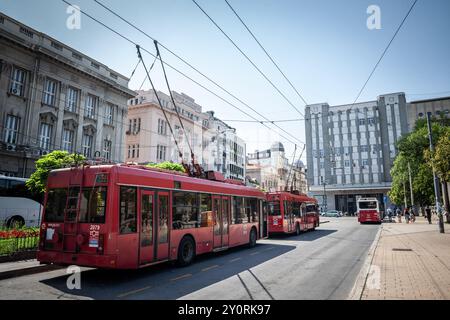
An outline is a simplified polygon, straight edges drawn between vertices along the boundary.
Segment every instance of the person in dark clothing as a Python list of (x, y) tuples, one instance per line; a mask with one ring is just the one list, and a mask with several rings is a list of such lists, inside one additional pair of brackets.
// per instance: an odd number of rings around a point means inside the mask
[(408, 225), (409, 223), (410, 215), (409, 208), (407, 207), (405, 207), (404, 211), (405, 221)]
[(430, 209), (428, 205), (425, 210), (426, 214), (426, 217), (429, 223), (430, 225), (431, 223), (431, 207)]

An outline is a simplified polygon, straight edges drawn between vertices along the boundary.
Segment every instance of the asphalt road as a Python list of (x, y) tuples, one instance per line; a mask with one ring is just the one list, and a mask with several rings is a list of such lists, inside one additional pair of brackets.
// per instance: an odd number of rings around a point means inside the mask
[(81, 289), (68, 289), (66, 284), (68, 276), (65, 269), (57, 270), (0, 281), (0, 299), (215, 299), (346, 299), (350, 293), (379, 227), (378, 225), (360, 225), (353, 216), (341, 218), (325, 218), (331, 222), (323, 224), (314, 231), (307, 232), (297, 236), (282, 236), (272, 239), (262, 240), (253, 248), (237, 248), (215, 254), (198, 257), (195, 263), (187, 267), (178, 268), (170, 264), (165, 264), (134, 271), (112, 271), (83, 268), (81, 275)]

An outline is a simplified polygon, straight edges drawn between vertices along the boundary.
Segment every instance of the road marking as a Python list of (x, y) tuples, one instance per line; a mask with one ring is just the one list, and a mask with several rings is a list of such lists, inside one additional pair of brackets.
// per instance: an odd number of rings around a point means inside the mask
[(261, 250), (262, 251), (266, 251), (270, 250), (274, 248), (272, 245), (271, 247), (269, 247), (265, 249)]
[(208, 267), (207, 267), (201, 270), (203, 272), (210, 270), (219, 266), (220, 265), (213, 265)]
[(239, 260), (243, 258), (239, 257), (237, 258), (235, 258), (229, 261), (230, 262), (234, 262)]
[(145, 287), (131, 291), (121, 294), (116, 297), (121, 298), (134, 294), (147, 290), (151, 288), (151, 286), (146, 286), (148, 287)]
[(170, 281), (175, 281), (185, 278), (190, 277), (193, 275), (189, 273), (187, 274), (185, 274), (175, 278), (170, 279)]
[(260, 253), (260, 251), (255, 251), (257, 252), (250, 253), (250, 255), (255, 255)]

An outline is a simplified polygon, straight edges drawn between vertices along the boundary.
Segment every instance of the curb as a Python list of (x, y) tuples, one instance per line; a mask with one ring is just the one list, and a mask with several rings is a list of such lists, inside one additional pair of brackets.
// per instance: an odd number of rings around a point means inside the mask
[(63, 267), (50, 264), (44, 264), (42, 265), (20, 269), (16, 269), (3, 272), (0, 273), (0, 280), (3, 280), (11, 278), (19, 277), (21, 276), (34, 274), (43, 272), (57, 270), (63, 268)]
[(375, 251), (378, 245), (381, 234), (383, 228), (382, 224), (368, 252), (367, 256), (359, 273), (357, 277), (354, 285), (347, 299), (348, 300), (361, 300), (361, 298), (372, 263), (374, 256)]

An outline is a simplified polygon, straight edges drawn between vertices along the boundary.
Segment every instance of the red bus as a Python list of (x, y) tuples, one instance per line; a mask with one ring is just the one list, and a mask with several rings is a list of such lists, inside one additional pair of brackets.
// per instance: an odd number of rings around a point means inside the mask
[(131, 165), (99, 165), (53, 170), (49, 175), (41, 226), (41, 235), (37, 257), (40, 262), (64, 265), (72, 264), (102, 268), (133, 269), (167, 261), (176, 260), (181, 265), (188, 265), (196, 255), (225, 249), (246, 244), (254, 246), (258, 238), (266, 237), (262, 232), (268, 220), (264, 216), (263, 203), (266, 195), (257, 189), (238, 184), (228, 183), (219, 177), (220, 181), (190, 177), (184, 174), (164, 171)]
[(268, 229), (269, 235), (283, 233), (288, 234), (293, 233), (300, 234), (301, 231), (312, 230), (319, 226), (319, 212), (316, 199), (307, 196), (303, 194), (298, 194), (286, 192), (273, 192), (267, 194), (268, 218)]
[(363, 223), (368, 222), (372, 222), (381, 223), (382, 219), (382, 213), (380, 210), (378, 199), (374, 198), (361, 198), (357, 200), (357, 210), (358, 222)]

